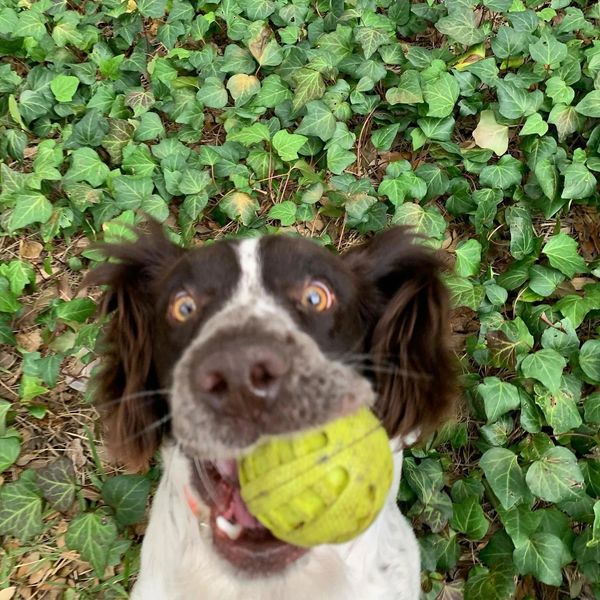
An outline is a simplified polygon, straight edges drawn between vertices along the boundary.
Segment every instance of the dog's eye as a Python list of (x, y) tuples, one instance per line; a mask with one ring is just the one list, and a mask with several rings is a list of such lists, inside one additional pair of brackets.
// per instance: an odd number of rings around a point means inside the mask
[(193, 316), (197, 309), (196, 303), (193, 297), (187, 292), (183, 291), (176, 294), (173, 299), (169, 308), (169, 313), (172, 318), (179, 322), (184, 322)]
[(329, 309), (333, 306), (335, 299), (332, 291), (323, 283), (319, 281), (313, 280), (303, 290), (301, 298), (301, 303), (303, 307), (311, 309), (317, 312), (322, 312)]

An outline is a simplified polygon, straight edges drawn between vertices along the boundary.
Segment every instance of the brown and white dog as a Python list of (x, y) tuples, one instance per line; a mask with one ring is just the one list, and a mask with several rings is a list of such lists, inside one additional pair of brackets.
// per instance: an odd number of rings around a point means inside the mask
[[(393, 600), (414, 600), (420, 596), (420, 552), (412, 529), (395, 503), (401, 468), (402, 448), (437, 425), (449, 410), (455, 381), (448, 341), (448, 304), (446, 291), (439, 279), (439, 260), (404, 228), (393, 228), (339, 257), (306, 239), (281, 236), (228, 240), (185, 251), (169, 241), (156, 223), (134, 243), (104, 246), (105, 255), (119, 260), (98, 266), (88, 277), (87, 284), (107, 284), (103, 309), (115, 312), (105, 332), (102, 369), (97, 378), (97, 398), (105, 420), (108, 443), (116, 457), (133, 468), (143, 468), (160, 447), (163, 471), (143, 544), (141, 570), (132, 597), (145, 600)], [(277, 540), (249, 514), (240, 496), (235, 459), (265, 437), (304, 430), (356, 410), (365, 404), (373, 408), (391, 438), (395, 455), (395, 480), (384, 509), (367, 531), (349, 543), (302, 549)]]

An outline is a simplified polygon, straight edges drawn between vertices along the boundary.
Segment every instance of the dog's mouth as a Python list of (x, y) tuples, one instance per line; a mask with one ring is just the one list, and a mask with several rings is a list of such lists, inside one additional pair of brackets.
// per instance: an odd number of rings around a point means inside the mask
[(192, 461), (193, 480), (195, 489), (210, 510), (209, 522), (214, 546), (220, 555), (234, 566), (250, 575), (263, 575), (283, 570), (307, 552), (307, 548), (300, 548), (277, 539), (257, 520), (250, 513), (241, 496), (236, 460), (219, 460), (214, 462), (204, 461), (200, 462)]

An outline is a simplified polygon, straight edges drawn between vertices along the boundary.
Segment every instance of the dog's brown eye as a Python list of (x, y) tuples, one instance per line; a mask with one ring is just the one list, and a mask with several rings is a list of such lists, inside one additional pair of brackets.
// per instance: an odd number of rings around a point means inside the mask
[(318, 312), (322, 312), (331, 308), (335, 301), (333, 293), (326, 285), (318, 281), (311, 281), (303, 290), (301, 299), (301, 303), (305, 308), (309, 308)]
[(193, 316), (197, 309), (196, 303), (193, 297), (187, 292), (178, 292), (172, 300), (169, 310), (170, 316), (177, 321), (184, 322)]

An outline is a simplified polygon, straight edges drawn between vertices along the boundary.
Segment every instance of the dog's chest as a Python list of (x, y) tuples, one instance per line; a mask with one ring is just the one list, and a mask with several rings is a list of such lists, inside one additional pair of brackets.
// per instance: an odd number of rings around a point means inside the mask
[[(410, 526), (396, 508), (392, 493), (388, 503), (370, 528), (352, 542), (342, 545), (317, 547), (281, 575), (253, 579), (241, 578), (214, 552), (207, 529), (201, 527), (187, 506), (184, 490), (189, 475), (185, 458), (176, 450), (169, 448), (163, 452), (164, 473), (152, 507), (151, 515), (142, 550), (141, 572), (132, 596), (134, 600), (291, 600), (416, 600), (418, 596), (419, 555), (418, 546)], [(396, 485), (399, 478), (401, 456), (396, 454)]]

